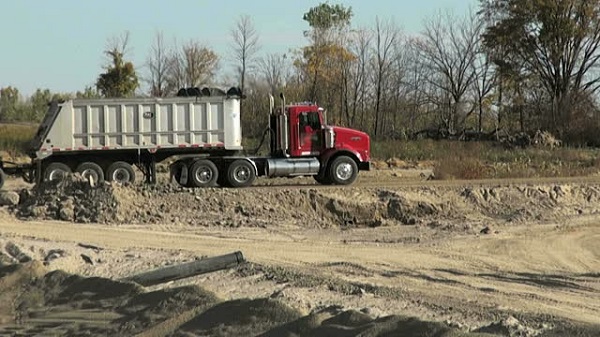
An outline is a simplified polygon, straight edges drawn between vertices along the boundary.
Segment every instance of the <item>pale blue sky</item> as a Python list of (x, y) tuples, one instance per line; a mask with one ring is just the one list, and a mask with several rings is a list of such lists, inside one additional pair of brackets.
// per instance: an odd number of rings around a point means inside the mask
[[(304, 12), (323, 1), (263, 0), (230, 1), (172, 0), (101, 0), (0, 0), (0, 87), (11, 85), (18, 87), (26, 95), (31, 93), (37, 88), (46, 88), (60, 92), (74, 92), (94, 83), (105, 60), (102, 52), (109, 37), (119, 34), (126, 30), (130, 31), (130, 59), (141, 69), (156, 31), (162, 31), (167, 41), (196, 39), (212, 48), (222, 57), (226, 56), (231, 41), (229, 31), (241, 13), (251, 16), (260, 35), (263, 52), (283, 52), (306, 44), (302, 32), (308, 28), (302, 17)], [(381, 19), (392, 18), (408, 33), (416, 33), (421, 29), (423, 19), (441, 9), (450, 9), (460, 13), (477, 4), (477, 0), (361, 0), (337, 1), (329, 0), (331, 4), (340, 3), (352, 7), (354, 13), (353, 26), (371, 26), (378, 15)], [(223, 59), (221, 68), (227, 69), (229, 63)]]

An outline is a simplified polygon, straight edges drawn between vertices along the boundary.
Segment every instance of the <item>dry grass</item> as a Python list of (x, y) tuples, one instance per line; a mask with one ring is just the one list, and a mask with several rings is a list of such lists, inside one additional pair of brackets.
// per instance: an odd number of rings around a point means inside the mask
[(379, 159), (397, 158), (403, 161), (434, 161), (434, 174), (437, 179), (470, 179), (503, 178), (549, 177), (584, 176), (600, 172), (600, 150), (593, 148), (571, 148), (565, 147), (552, 149), (548, 148), (506, 149), (496, 144), (489, 142), (468, 142), (423, 140), (408, 142), (382, 142), (373, 144), (373, 157)]
[(8, 153), (12, 158), (23, 156), (26, 152), (30, 143), (34, 136), (37, 129), (37, 125), (25, 124), (0, 124), (0, 151)]

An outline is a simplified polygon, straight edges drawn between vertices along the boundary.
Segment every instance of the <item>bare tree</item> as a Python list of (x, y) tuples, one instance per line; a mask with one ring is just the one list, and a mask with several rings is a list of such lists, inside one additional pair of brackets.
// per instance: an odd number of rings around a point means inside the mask
[(256, 60), (255, 57), (260, 47), (258, 34), (251, 19), (248, 15), (243, 15), (238, 20), (235, 26), (231, 31), (231, 35), (233, 39), (233, 56), (238, 65), (237, 71), (239, 76), (240, 85), (240, 89), (244, 92), (246, 84), (246, 79), (247, 71), (251, 69), (254, 65)]
[(259, 68), (263, 78), (268, 85), (270, 90), (272, 94), (276, 94), (284, 85), (286, 79), (288, 75), (286, 69), (286, 63), (287, 55), (269, 54), (259, 60)]
[(352, 70), (351, 83), (351, 108), (347, 112), (347, 118), (351, 126), (355, 126), (358, 111), (361, 111), (361, 120), (360, 124), (363, 125), (364, 119), (365, 101), (367, 93), (367, 85), (368, 67), (370, 55), (370, 51), (373, 35), (371, 31), (367, 29), (360, 29), (355, 31), (350, 48), (351, 52), (356, 56), (356, 61)]
[(483, 129), (484, 101), (492, 92), (496, 83), (496, 74), (493, 68), (493, 64), (489, 55), (482, 50), (478, 50), (477, 56), (472, 65), (475, 76), (473, 83), (473, 87), (476, 98), (478, 110), (478, 117), (477, 130), (480, 134)]
[(405, 54), (403, 59), (405, 64), (404, 86), (407, 91), (406, 102), (406, 117), (408, 120), (408, 127), (412, 132), (416, 132), (418, 128), (429, 126), (422, 123), (418, 123), (418, 121), (426, 121), (428, 112), (432, 102), (431, 97), (435, 95), (431, 89), (430, 79), (432, 75), (431, 69), (426, 67), (425, 63), (420, 60), (420, 55), (421, 51), (418, 47), (420, 44), (416, 38), (412, 38), (405, 43)]
[(169, 94), (168, 90), (168, 75), (170, 63), (169, 56), (169, 52), (167, 47), (165, 44), (162, 32), (157, 32), (156, 34), (148, 56), (146, 62), (149, 74), (147, 81), (150, 86), (150, 94), (154, 97), (163, 97)]
[(129, 45), (130, 33), (129, 31), (125, 31), (120, 34), (112, 36), (107, 39), (105, 50), (105, 54), (107, 54), (109, 64), (111, 61), (112, 63), (115, 54), (119, 53), (123, 59), (130, 53)]
[(390, 74), (391, 66), (393, 62), (394, 50), (394, 45), (399, 41), (399, 31), (391, 21), (383, 23), (377, 17), (376, 22), (374, 38), (375, 38), (374, 53), (374, 62), (373, 66), (374, 70), (375, 96), (375, 115), (373, 132), (375, 137), (378, 135), (378, 131), (382, 128), (382, 109), (384, 105), (386, 85)]
[(218, 57), (215, 52), (196, 41), (190, 41), (169, 57), (169, 63), (167, 80), (169, 90), (176, 90), (183, 87), (198, 87), (209, 83), (213, 78), (218, 67)]
[(473, 65), (477, 57), (482, 33), (484, 27), (483, 23), (475, 13), (471, 12), (465, 17), (459, 18), (449, 13), (437, 16), (425, 24), (420, 47), (423, 61), (435, 72), (436, 76), (430, 79), (431, 83), (439, 88), (447, 98), (447, 106), (441, 111), (446, 111), (442, 119), (446, 125), (447, 130), (451, 133), (457, 132), (457, 128), (462, 128), (468, 114), (464, 114), (464, 98), (467, 91), (472, 85), (476, 77), (476, 71)]

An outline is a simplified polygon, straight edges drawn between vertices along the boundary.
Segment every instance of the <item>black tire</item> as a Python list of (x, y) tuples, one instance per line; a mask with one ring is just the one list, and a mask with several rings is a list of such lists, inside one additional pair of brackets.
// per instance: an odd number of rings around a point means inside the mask
[(100, 183), (104, 182), (105, 178), (104, 176), (104, 172), (101, 167), (97, 164), (93, 162), (85, 162), (78, 165), (76, 169), (76, 172), (81, 174), (86, 179), (92, 178), (95, 183)]
[(355, 161), (351, 158), (347, 156), (339, 156), (334, 159), (329, 165), (328, 174), (329, 178), (333, 184), (340, 185), (349, 185), (353, 183), (356, 179), (358, 175), (358, 167)]
[(331, 185), (332, 183), (331, 179), (325, 175), (317, 174), (319, 175), (314, 175), (313, 177), (316, 182), (322, 185)]
[(231, 187), (228, 182), (227, 173), (226, 171), (221, 171), (219, 174), (219, 176), (217, 182), (218, 186), (225, 187)]
[(72, 171), (70, 167), (65, 164), (56, 162), (50, 164), (45, 168), (43, 177), (45, 182), (46, 181), (57, 180), (61, 180), (63, 179), (65, 174), (69, 174), (73, 172)]
[(108, 181), (122, 183), (120, 184), (127, 183), (131, 183), (131, 184), (135, 182), (135, 172), (132, 165), (126, 162), (118, 161), (120, 162), (115, 162), (111, 164), (108, 168), (106, 172), (106, 178)]
[(1, 168), (0, 171), (0, 190), (3, 187), (6, 180), (6, 178), (5, 174)]
[(211, 160), (202, 159), (194, 162), (191, 167), (189, 171), (188, 178), (188, 182), (192, 182), (191, 183), (193, 187), (210, 187), (215, 186), (218, 179), (219, 174), (218, 170), (216, 166)]
[(229, 186), (238, 188), (239, 187), (244, 187), (251, 186), (254, 182), (256, 178), (256, 173), (253, 165), (249, 161), (245, 160), (236, 160), (230, 164), (227, 170), (227, 182)]

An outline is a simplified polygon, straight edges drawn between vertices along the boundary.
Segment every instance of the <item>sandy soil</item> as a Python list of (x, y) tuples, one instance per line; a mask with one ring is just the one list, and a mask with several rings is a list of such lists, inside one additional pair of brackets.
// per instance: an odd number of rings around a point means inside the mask
[[(109, 189), (118, 202), (114, 218), (102, 224), (55, 220), (50, 210), (40, 217), (18, 216), (17, 209), (0, 209), (0, 245), (7, 263), (32, 259), (46, 264), (27, 265), (25, 280), (39, 279), (32, 289), (45, 294), (20, 310), (0, 306), (0, 332), (63, 331), (125, 334), (145, 331), (150, 335), (247, 334), (287, 335), (283, 332), (310, 335), (327, 335), (328, 329), (341, 329), (348, 335), (383, 335), (392, 331), (410, 336), (452, 336), (462, 333), (493, 333), (503, 336), (600, 336), (600, 206), (600, 182), (595, 178), (550, 181), (421, 182), (423, 171), (379, 171), (363, 178), (357, 186), (342, 188), (319, 188), (301, 177), (292, 184), (236, 190), (208, 190), (124, 188)], [(249, 262), (239, 267), (146, 288), (109, 283), (140, 272), (201, 257), (224, 254), (240, 250)], [(128, 290), (109, 300), (103, 294), (90, 299), (85, 289), (74, 292), (64, 280), (49, 282), (48, 270), (72, 273), (84, 278), (102, 277), (104, 285)], [(216, 310), (252, 312), (260, 307), (267, 321), (258, 319), (228, 321)], [(143, 307), (125, 305), (152, 291), (162, 291), (161, 302)], [(4, 273), (0, 270), (0, 290), (8, 284), (19, 284), (16, 271)], [(168, 305), (167, 298), (193, 298), (175, 310)], [(11, 181), (7, 188), (19, 189), (27, 187)], [(429, 335), (417, 327), (429, 327)], [(101, 248), (83, 248), (80, 243)]]

